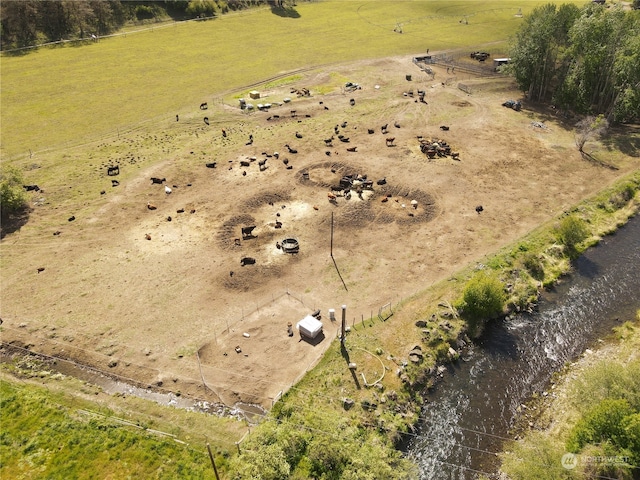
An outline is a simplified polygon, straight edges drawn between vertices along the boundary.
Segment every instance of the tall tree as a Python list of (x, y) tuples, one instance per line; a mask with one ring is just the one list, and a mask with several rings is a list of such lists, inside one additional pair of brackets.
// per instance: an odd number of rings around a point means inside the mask
[(582, 14), (572, 27), (570, 34), (570, 47), (567, 53), (572, 60), (568, 75), (566, 79), (567, 87), (575, 93), (574, 105), (581, 111), (585, 113), (591, 112), (611, 114), (616, 92), (615, 88), (616, 80), (614, 67), (618, 46), (624, 43), (627, 32), (625, 32), (625, 12), (620, 8), (608, 9), (595, 4), (585, 6)]
[(15, 44), (18, 48), (34, 45), (36, 41), (37, 37), (38, 1), (33, 0), (1, 2), (2, 16), (2, 44)]
[(3, 217), (11, 214), (23, 208), (27, 205), (27, 199), (23, 185), (23, 179), (22, 172), (15, 167), (7, 166), (0, 167), (0, 211)]
[(38, 7), (39, 28), (46, 36), (49, 41), (57, 41), (68, 38), (74, 30), (73, 21), (70, 15), (69, 8), (69, 2), (63, 1), (52, 1), (48, 2), (41, 2)]
[(537, 8), (527, 17), (517, 34), (511, 50), (511, 59), (509, 71), (513, 73), (520, 88), (527, 93), (527, 97), (531, 100), (541, 100), (546, 97), (551, 87), (556, 80), (560, 71), (558, 64), (567, 41), (568, 32), (579, 12), (576, 6), (569, 4), (562, 5), (558, 10), (554, 4), (548, 4)]
[(517, 34), (511, 50), (511, 61), (508, 69), (514, 76), (520, 88), (526, 92), (528, 99), (535, 101), (550, 99), (563, 110), (573, 110), (582, 114), (604, 114), (608, 121), (628, 121), (640, 117), (640, 14), (636, 11), (627, 11), (619, 7), (608, 8), (594, 4), (586, 4), (581, 10), (573, 5), (564, 5), (559, 8), (549, 4), (537, 8), (525, 20)]
[(640, 118), (640, 12), (633, 12), (627, 16), (624, 29), (627, 33), (626, 39), (618, 48), (614, 64), (614, 71), (616, 79), (615, 90), (615, 97), (608, 120), (622, 122)]

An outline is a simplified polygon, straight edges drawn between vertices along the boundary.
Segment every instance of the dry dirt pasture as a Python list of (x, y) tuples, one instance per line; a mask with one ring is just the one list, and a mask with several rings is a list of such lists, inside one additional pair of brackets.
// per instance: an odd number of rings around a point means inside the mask
[[(622, 160), (617, 172), (584, 162), (575, 148), (572, 132), (549, 113), (524, 108), (519, 113), (501, 106), (503, 101), (522, 97), (507, 78), (480, 78), (435, 67), (436, 79), (427, 78), (406, 56), (337, 66), (298, 74), (294, 80), (255, 87), (263, 97), (249, 102), (273, 104), (269, 111), (241, 112), (236, 96), (205, 98), (209, 109), (186, 108), (177, 122), (174, 113), (95, 144), (42, 155), (39, 168), (28, 171), (30, 184), (49, 180), (32, 198), (34, 209), (28, 224), (2, 240), (2, 299), (3, 339), (29, 345), (32, 350), (69, 357), (148, 385), (160, 383), (185, 394), (220, 399), (228, 405), (240, 401), (267, 405), (318, 360), (336, 335), (337, 325), (328, 320), (327, 311), (347, 305), (348, 322), (377, 313), (379, 306), (406, 298), (509, 243), (633, 169), (631, 159)], [(325, 336), (312, 343), (288, 336), (287, 325), (320, 308)], [(358, 196), (330, 198), (331, 186), (352, 173), (373, 180), (373, 188)], [(428, 159), (420, 150), (418, 137), (446, 140), (460, 156)], [(289, 236), (301, 245), (298, 254), (285, 254), (276, 244)], [(56, 178), (55, 169), (69, 161), (75, 162), (73, 172)], [(106, 165), (120, 164), (120, 176), (107, 177)], [(241, 226), (255, 225), (254, 238), (242, 238)], [(163, 176), (172, 193), (149, 179)], [(349, 80), (362, 88), (347, 93), (342, 87)], [(309, 88), (310, 96), (297, 96), (293, 89)], [(254, 257), (256, 264), (241, 266), (242, 257)], [(471, 95), (456, 87), (460, 82), (471, 87)], [(424, 90), (426, 103), (416, 101), (419, 89)], [(333, 260), (330, 242), (333, 218)], [(350, 140), (339, 141), (336, 131)], [(265, 170), (257, 164), (267, 158)]]

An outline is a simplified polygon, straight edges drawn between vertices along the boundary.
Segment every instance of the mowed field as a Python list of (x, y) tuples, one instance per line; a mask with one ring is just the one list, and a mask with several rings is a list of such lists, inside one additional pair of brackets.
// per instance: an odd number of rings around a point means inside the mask
[[(92, 104), (75, 130), (59, 124), (59, 143), (28, 156), (17, 155), (12, 161), (25, 168), (25, 177), (45, 190), (31, 196), (33, 211), (27, 225), (2, 239), (2, 298), (3, 340), (21, 342), (36, 350), (70, 357), (146, 384), (154, 383), (197, 396), (211, 394), (228, 404), (240, 401), (270, 405), (272, 399), (314, 364), (335, 336), (337, 327), (325, 317), (328, 309), (347, 305), (350, 323), (377, 313), (379, 306), (408, 298), (519, 237), (637, 167), (637, 160), (613, 151), (603, 152), (618, 171), (587, 164), (575, 150), (572, 130), (547, 112), (526, 108), (520, 113), (500, 106), (504, 100), (520, 96), (508, 78), (481, 78), (436, 67), (434, 79), (420, 71), (401, 47), (399, 56), (354, 42), (355, 56), (331, 63), (319, 38), (307, 33), (318, 53), (262, 70), (254, 77), (236, 55), (239, 72), (222, 69), (199, 92), (192, 84), (195, 70), (181, 72), (168, 53), (155, 67), (168, 69), (153, 82), (121, 86), (108, 100), (98, 95), (109, 116)], [(279, 18), (267, 10), (102, 41), (87, 47), (39, 52), (22, 58), (3, 59), (3, 118), (4, 114), (4, 63), (33, 61), (40, 55), (67, 55), (93, 49), (95, 57), (114, 55), (111, 45), (129, 41), (131, 53), (142, 37), (157, 35), (155, 47), (180, 52), (184, 46), (173, 37), (183, 28), (196, 38), (233, 20), (242, 26), (261, 18), (262, 26), (272, 30), (285, 21), (299, 21), (337, 8), (337, 1), (297, 6), (301, 18)], [(354, 16), (392, 28), (390, 5), (416, 9), (439, 2), (344, 2)], [(322, 310), (325, 336), (312, 344), (287, 335), (287, 327), (317, 308)], [(373, 188), (350, 197), (330, 198), (331, 189), (345, 175), (359, 175), (373, 181)], [(417, 138), (446, 140), (460, 157), (425, 158)], [(249, 98), (249, 89), (259, 90), (261, 98), (252, 101), (274, 104), (268, 111), (242, 112), (237, 98)], [(296, 255), (285, 254), (277, 245), (290, 236), (301, 243)], [(409, 36), (413, 23), (406, 21), (402, 36), (375, 26), (389, 40)], [(26, 140), (3, 130), (3, 149)], [(247, 54), (256, 48), (255, 39), (233, 45)], [(348, 23), (327, 31), (334, 38), (349, 31)], [(255, 225), (254, 238), (242, 238), (241, 226)], [(289, 72), (316, 59), (325, 66)], [(401, 355), (413, 340), (396, 340)], [(169, 194), (150, 177), (166, 178)], [(362, 88), (346, 93), (344, 84), (355, 81)], [(118, 176), (107, 176), (108, 166), (119, 165)], [(290, 55), (299, 50), (282, 34)], [(282, 73), (280, 79), (259, 83), (258, 79)], [(240, 266), (243, 257), (255, 258), (255, 264)], [(425, 90), (425, 102), (416, 101), (417, 90)], [(30, 138), (36, 144), (49, 133), (35, 134)], [(457, 88), (459, 82), (469, 86), (471, 95)], [(116, 66), (107, 76), (119, 82)], [(222, 75), (234, 80), (223, 88)], [(331, 223), (335, 228), (331, 258)], [(80, 109), (68, 98), (70, 111)], [(137, 52), (144, 63), (151, 55)], [(173, 88), (182, 78), (184, 90)], [(427, 35), (416, 27), (415, 37)], [(311, 95), (296, 95), (305, 88)], [(99, 127), (92, 129), (93, 114)]]
[[(531, 1), (456, 2), (420, 1), (329, 1), (299, 3), (288, 17), (276, 15), (268, 8), (232, 13), (210, 21), (162, 24), (142, 27), (139, 33), (132, 32), (75, 47), (40, 49), (21, 56), (2, 56), (2, 141), (0, 149), (4, 159), (24, 158), (34, 153), (73, 146), (128, 130), (156, 126), (169, 115), (182, 112), (203, 99), (303, 67), (403, 54), (421, 54), (427, 51), (478, 48), (484, 44), (496, 51), (496, 42), (501, 48), (523, 19), (514, 15), (521, 11), (524, 15), (543, 2)], [(403, 34), (393, 32), (400, 24)]]

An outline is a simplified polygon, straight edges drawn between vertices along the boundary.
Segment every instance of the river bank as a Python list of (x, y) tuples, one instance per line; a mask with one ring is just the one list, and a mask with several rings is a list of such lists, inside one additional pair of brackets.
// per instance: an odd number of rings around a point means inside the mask
[(473, 350), (460, 362), (449, 366), (446, 377), (427, 399), (428, 403), (422, 414), (420, 435), (412, 442), (409, 453), (420, 466), (422, 477), (438, 479), (473, 479), (479, 474), (494, 476), (500, 464), (497, 454), (503, 449), (503, 443), (514, 437), (514, 424), (533, 421), (536, 405), (527, 408), (528, 400), (542, 396), (553, 373), (562, 369), (585, 351), (611, 335), (612, 328), (620, 327), (622, 320), (633, 318), (639, 306), (636, 292), (640, 291), (640, 219), (636, 217), (574, 261), (572, 271), (553, 288), (543, 292), (534, 312), (515, 315), (489, 324), (483, 336), (475, 342)]
[[(505, 303), (505, 322), (512, 322), (518, 312), (532, 309), (544, 291), (549, 290), (570, 271), (582, 252), (596, 245), (626, 223), (638, 211), (637, 192), (640, 186), (640, 172), (636, 172), (575, 207), (507, 248), (407, 301), (384, 326), (376, 321), (363, 322), (341, 347), (338, 341), (330, 348), (318, 367), (310, 372), (275, 405), (270, 416), (246, 441), (248, 450), (258, 449), (272, 438), (297, 438), (307, 428), (317, 429), (337, 439), (336, 444), (350, 445), (354, 442), (385, 446), (377, 458), (371, 458), (371, 453), (355, 452), (349, 448), (325, 450), (324, 455), (332, 461), (344, 462), (354, 457), (378, 466), (382, 462), (394, 466), (395, 473), (384, 472), (391, 478), (450, 478), (413, 470), (410, 465), (398, 463), (394, 457), (386, 457), (393, 447), (404, 446), (407, 439), (433, 440), (421, 426), (425, 416), (435, 408), (427, 396), (448, 370), (455, 370), (465, 361), (464, 347), (478, 348), (476, 343), (465, 340), (466, 325), (455, 306), (467, 281), (480, 268), (495, 271), (509, 296)], [(566, 218), (576, 219), (587, 234), (570, 248), (560, 238), (561, 226)], [(409, 329), (397, 325), (408, 320), (412, 322), (418, 340), (401, 355), (396, 354), (399, 337), (407, 344), (412, 336)], [(239, 472), (252, 472), (249, 463), (259, 469), (260, 463), (253, 454), (239, 458)], [(396, 372), (384, 376), (382, 381), (373, 385), (366, 385), (366, 378), (378, 378), (382, 362), (386, 371)], [(295, 453), (282, 451), (283, 462), (295, 461)], [(493, 451), (508, 437), (498, 433)], [(357, 434), (344, 427), (345, 423), (358, 426)], [(308, 452), (316, 445), (304, 443), (301, 447)], [(547, 381), (539, 378), (537, 388), (543, 388)], [(452, 432), (444, 429), (444, 438), (452, 438)], [(457, 463), (445, 461), (452, 468), (458, 468)], [(477, 475), (471, 467), (465, 467), (470, 474)], [(446, 413), (454, 410), (446, 407), (441, 410)], [(483, 432), (491, 437), (491, 428)], [(455, 362), (462, 352), (462, 362)], [(355, 367), (349, 372), (346, 363)], [(366, 350), (376, 355), (359, 353)], [(470, 449), (481, 450), (473, 444)], [(442, 472), (442, 461), (437, 471)], [(525, 378), (519, 383), (531, 382)], [(413, 456), (413, 465), (419, 464)], [(469, 478), (462, 475), (451, 478)], [(516, 408), (526, 397), (516, 403)], [(434, 391), (442, 389), (442, 383)]]
[(614, 452), (610, 445), (607, 452), (590, 447), (579, 454), (567, 450), (567, 442), (572, 432), (587, 412), (604, 399), (611, 400), (631, 397), (637, 403), (637, 393), (631, 393), (636, 387), (640, 366), (640, 331), (638, 327), (640, 319), (640, 309), (635, 316), (613, 330), (611, 336), (592, 348), (586, 349), (578, 359), (556, 374), (546, 390), (521, 406), (519, 422), (514, 433), (515, 440), (507, 443), (500, 455), (502, 463), (501, 471), (512, 480), (525, 480), (539, 478), (541, 472), (549, 479), (566, 478), (569, 470), (577, 478), (587, 478), (588, 474), (606, 475), (615, 478), (631, 478), (633, 469), (627, 466), (636, 462), (630, 461), (629, 452)]

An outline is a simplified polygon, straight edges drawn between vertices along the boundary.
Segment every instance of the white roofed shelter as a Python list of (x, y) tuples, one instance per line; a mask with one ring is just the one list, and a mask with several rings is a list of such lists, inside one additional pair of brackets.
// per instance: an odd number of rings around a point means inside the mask
[(322, 322), (318, 320), (314, 317), (310, 315), (308, 315), (296, 324), (301, 336), (306, 337), (312, 339), (316, 338), (322, 331), (323, 326)]

